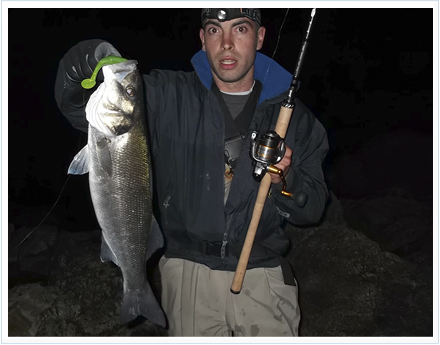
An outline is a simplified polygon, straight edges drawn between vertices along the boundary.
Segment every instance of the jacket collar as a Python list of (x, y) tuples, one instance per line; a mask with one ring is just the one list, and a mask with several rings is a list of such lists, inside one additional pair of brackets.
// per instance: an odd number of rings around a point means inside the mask
[[(258, 80), (262, 83), (263, 87), (258, 104), (259, 104), (265, 100), (278, 96), (289, 88), (292, 80), (292, 75), (272, 59), (261, 53), (257, 52), (256, 56), (254, 74), (254, 79)], [(212, 74), (207, 57), (206, 52), (201, 50), (195, 54), (191, 60), (193, 66), (201, 81), (207, 89), (211, 89), (212, 79)]]

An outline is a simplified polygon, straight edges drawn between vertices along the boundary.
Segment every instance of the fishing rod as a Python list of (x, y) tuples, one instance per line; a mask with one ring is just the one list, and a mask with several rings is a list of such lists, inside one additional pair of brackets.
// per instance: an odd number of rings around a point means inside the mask
[(255, 162), (255, 166), (253, 174), (254, 178), (261, 181), (256, 200), (251, 221), (249, 225), (236, 270), (230, 289), (232, 293), (236, 294), (240, 293), (257, 229), (268, 193), (271, 186), (271, 176), (265, 172), (275, 173), (279, 175), (283, 183), (283, 189), (281, 193), (285, 196), (293, 198), (294, 202), (300, 207), (304, 206), (307, 200), (307, 194), (301, 191), (297, 193), (293, 194), (286, 191), (286, 185), (282, 170), (273, 166), (282, 160), (285, 152), (285, 148), (284, 139), (290, 122), (291, 116), (295, 108), (295, 103), (294, 99), (299, 86), (299, 75), (303, 62), (314, 17), (316, 13), (315, 7), (311, 12), (311, 16), (293, 76), (292, 81), (287, 96), (283, 101), (274, 131), (268, 131), (264, 133), (253, 132), (252, 137), (253, 143), (251, 149), (251, 155)]

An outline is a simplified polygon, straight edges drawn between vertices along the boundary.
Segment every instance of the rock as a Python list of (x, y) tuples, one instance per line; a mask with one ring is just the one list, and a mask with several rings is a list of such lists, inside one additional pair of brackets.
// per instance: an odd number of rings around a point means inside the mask
[(45, 287), (40, 284), (37, 283), (18, 286), (8, 291), (8, 336), (35, 336), (42, 323), (40, 315), (52, 306), (60, 292), (56, 287)]
[(57, 227), (43, 224), (37, 228), (22, 227), (14, 231), (13, 235), (10, 237), (8, 245), (9, 261), (14, 261), (18, 259), (18, 257), (23, 258), (43, 253), (53, 245), (57, 236), (58, 231)]
[(17, 284), (21, 284), (39, 281), (45, 281), (50, 273), (50, 269), (55, 248), (55, 244), (58, 238), (58, 228), (52, 225), (43, 225), (37, 228), (25, 227), (21, 227), (12, 233), (8, 242), (8, 258), (9, 288)]
[(412, 254), (416, 251), (419, 251), (424, 242), (430, 243), (431, 247), (428, 251), (432, 251), (432, 205), (429, 203), (418, 201), (412, 198), (404, 198), (400, 196), (385, 195), (374, 198), (355, 200), (342, 200), (345, 212), (345, 218), (352, 228), (361, 231), (371, 239), (379, 244), (382, 250), (392, 252), (400, 255), (404, 257)]
[[(411, 194), (395, 193), (388, 195), (375, 195), (379, 199), (339, 200), (331, 190), (325, 214), (318, 225), (297, 227), (287, 224), (286, 229), (292, 245), (287, 257), (293, 268), (299, 287), (299, 294), (302, 317), (300, 328), (300, 336), (432, 336), (433, 317), (432, 244), (424, 243), (407, 255), (398, 255), (383, 250), (396, 246), (402, 247), (402, 234), (396, 233), (383, 239), (393, 239), (386, 244), (377, 242), (374, 237), (363, 230), (362, 226), (372, 224), (385, 233), (391, 234), (391, 224), (387, 219), (401, 220), (411, 216), (414, 222), (428, 227), (423, 218), (428, 209), (425, 204), (417, 204)], [(49, 253), (50, 265), (40, 262), (41, 267), (48, 267), (43, 280), (40, 276), (40, 283), (15, 286), (9, 292), (9, 335), (19, 336), (167, 336), (166, 330), (154, 325), (147, 320), (140, 319), (128, 325), (119, 325), (119, 313), (122, 296), (122, 277), (120, 269), (111, 263), (102, 263), (100, 259), (101, 235), (100, 230), (80, 232), (57, 231), (55, 240), (44, 240), (48, 248), (42, 246), (28, 257), (37, 259)], [(159, 301), (161, 288), (157, 264), (160, 252), (148, 265), (150, 283)], [(406, 236), (411, 236), (410, 226), (405, 229), (395, 227), (395, 231), (407, 231)], [(33, 244), (40, 242), (36, 231)], [(363, 225), (352, 226), (354, 220)], [(8, 277), (15, 276), (10, 269)], [(25, 252), (32, 253), (33, 247)], [(16, 284), (24, 283), (17, 280)]]
[[(122, 299), (123, 281), (120, 269), (112, 263), (102, 263), (100, 259), (101, 233), (98, 229), (92, 232), (74, 233), (62, 233), (63, 238), (59, 243), (53, 265), (45, 288), (50, 289), (55, 292), (55, 298), (52, 304), (40, 312), (37, 318), (31, 322), (23, 323), (26, 325), (31, 323), (34, 336), (161, 336), (166, 335), (166, 330), (154, 325), (147, 320), (140, 319), (128, 325), (119, 325), (119, 312)], [(15, 335), (26, 335), (27, 325), (15, 331)], [(24, 320), (20, 314), (15, 313), (17, 321)], [(152, 286), (154, 291), (156, 286), (153, 281)], [(154, 280), (158, 279), (157, 273)]]
[(300, 336), (370, 336), (374, 334), (384, 336), (432, 336), (432, 282), (429, 286), (429, 278), (424, 275), (422, 287), (417, 285), (418, 276), (417, 265), (406, 261), (393, 254), (382, 252), (379, 245), (361, 233), (344, 226), (323, 223), (320, 227), (302, 228), (288, 226), (287, 230), (292, 240), (292, 248), (288, 257), (299, 285), (299, 294), (302, 316)]

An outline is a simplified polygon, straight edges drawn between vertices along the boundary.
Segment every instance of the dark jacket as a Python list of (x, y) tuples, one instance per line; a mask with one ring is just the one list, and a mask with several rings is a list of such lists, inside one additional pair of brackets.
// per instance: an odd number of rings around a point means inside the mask
[[(259, 101), (236, 167), (228, 199), (224, 206), (224, 119), (217, 97), (211, 89), (212, 74), (204, 51), (199, 51), (192, 60), (195, 71), (191, 72), (156, 70), (144, 76), (147, 116), (154, 174), (154, 183), (158, 197), (161, 224), (166, 240), (166, 256), (183, 258), (205, 264), (214, 269), (235, 271), (242, 244), (250, 222), (259, 184), (252, 178), (253, 166), (249, 153), (250, 147), (249, 133), (253, 130), (263, 130), (274, 129), (281, 104), (290, 85), (292, 76), (274, 61), (257, 52), (255, 67), (255, 79), (260, 80), (263, 85)], [(307, 204), (301, 208), (292, 200), (283, 196), (274, 187), (271, 196), (267, 198), (256, 236), (248, 268), (279, 265), (278, 258), (285, 253), (289, 245), (288, 237), (280, 226), (285, 219), (295, 224), (305, 224), (317, 222), (322, 215), (327, 197), (327, 191), (321, 165), (328, 149), (326, 132), (320, 123), (301, 101), (296, 100), (296, 107), (285, 139), (286, 143), (292, 150), (292, 163), (289, 174), (291, 183), (288, 190), (293, 192), (302, 191), (308, 194)], [(87, 126), (84, 109), (69, 106), (63, 98), (63, 65), (61, 61), (57, 79), (56, 94), (59, 107), (74, 127), (84, 130)]]

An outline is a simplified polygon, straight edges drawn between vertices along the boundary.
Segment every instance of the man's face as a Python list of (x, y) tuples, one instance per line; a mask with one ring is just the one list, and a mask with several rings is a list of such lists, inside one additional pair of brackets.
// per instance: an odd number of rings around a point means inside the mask
[(210, 18), (205, 24), (204, 29), (200, 29), (200, 36), (203, 50), (206, 51), (208, 60), (212, 70), (215, 81), (220, 90), (225, 91), (248, 91), (253, 84), (254, 62), (257, 50), (261, 49), (264, 40), (265, 32), (265, 27), (258, 28), (258, 24), (247, 18), (237, 18), (229, 21), (221, 22)]

